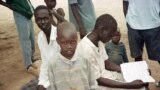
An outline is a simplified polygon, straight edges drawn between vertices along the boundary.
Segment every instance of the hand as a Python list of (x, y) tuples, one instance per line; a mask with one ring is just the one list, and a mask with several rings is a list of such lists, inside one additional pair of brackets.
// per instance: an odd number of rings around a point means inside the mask
[(143, 87), (147, 85), (147, 83), (144, 83), (140, 80), (135, 80), (130, 83), (131, 85), (132, 87), (133, 85), (132, 89), (138, 89)]
[(38, 86), (37, 90), (45, 90), (47, 89), (42, 86), (42, 85), (38, 85)]
[(84, 28), (81, 28), (79, 29), (80, 33), (80, 37), (81, 39), (85, 36), (86, 36), (87, 33), (86, 32)]

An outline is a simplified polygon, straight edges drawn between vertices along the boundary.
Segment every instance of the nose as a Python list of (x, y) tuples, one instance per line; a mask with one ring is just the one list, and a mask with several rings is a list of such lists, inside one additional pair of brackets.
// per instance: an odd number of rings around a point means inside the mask
[(43, 19), (42, 18), (41, 23), (45, 23), (45, 20)]
[(72, 46), (69, 42), (67, 46), (70, 50), (72, 47)]

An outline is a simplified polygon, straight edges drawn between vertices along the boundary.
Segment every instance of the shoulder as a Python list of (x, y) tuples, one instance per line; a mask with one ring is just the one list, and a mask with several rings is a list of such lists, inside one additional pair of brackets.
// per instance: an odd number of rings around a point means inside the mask
[(38, 34), (38, 39), (42, 37), (43, 37), (44, 32), (42, 31), (41, 30)]
[(122, 41), (121, 43), (120, 41), (119, 46), (124, 47), (125, 47), (124, 43)]
[(112, 42), (107, 42), (105, 45), (106, 48), (112, 46)]
[(48, 64), (50, 67), (54, 66), (59, 57), (59, 53), (56, 53), (49, 59)]

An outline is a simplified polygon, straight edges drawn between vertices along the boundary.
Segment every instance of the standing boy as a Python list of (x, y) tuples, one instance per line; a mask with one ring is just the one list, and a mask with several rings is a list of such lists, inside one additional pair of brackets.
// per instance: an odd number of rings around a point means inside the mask
[(120, 65), (120, 64), (128, 62), (128, 57), (127, 57), (125, 45), (124, 46), (123, 42), (120, 42), (121, 35), (120, 31), (117, 31), (113, 34), (111, 42), (108, 42), (105, 47), (107, 53), (109, 57), (109, 61), (110, 60), (114, 63), (118, 65)]
[(96, 17), (93, 4), (92, 1), (93, 0), (68, 0), (69, 8), (69, 18), (71, 22), (75, 24), (80, 33), (80, 37), (83, 38), (88, 32), (92, 32), (90, 31), (94, 28), (95, 20), (96, 22)]
[[(148, 58), (152, 60), (158, 61), (160, 65), (160, 0), (124, 0), (123, 4), (124, 8), (124, 13), (126, 17), (127, 24), (128, 30), (128, 35), (129, 43), (131, 54), (132, 57), (135, 58), (135, 61), (142, 61), (143, 59), (142, 57), (144, 45), (145, 43), (148, 55)], [(160, 83), (159, 81), (159, 85), (160, 87)]]
[[(48, 70), (50, 83), (51, 83), (51, 90), (96, 90), (95, 84), (96, 86), (96, 81), (94, 78), (94, 74), (91, 69), (91, 64), (81, 56), (80, 55), (78, 50), (76, 50), (78, 38), (77, 35), (76, 28), (72, 23), (66, 22), (62, 22), (64, 23), (59, 24), (57, 28), (57, 41), (61, 48), (61, 49), (60, 53), (58, 53), (50, 59), (49, 64)], [(66, 31), (67, 29), (67, 33)]]
[(34, 10), (30, 2), (30, 0), (6, 0), (6, 2), (4, 2), (1, 0), (0, 0), (0, 4), (7, 7), (12, 10), (13, 10), (13, 13), (15, 21), (17, 27), (17, 31), (19, 36), (20, 43), (22, 48), (24, 60), (25, 68), (26, 66), (27, 71), (33, 74), (38, 75), (38, 72), (37, 67), (36, 67), (33, 65), (32, 64), (34, 61), (35, 43), (34, 32), (32, 20), (31, 20)]
[(50, 85), (48, 77), (48, 62), (51, 57), (52, 56), (57, 52), (59, 52), (59, 45), (58, 45), (56, 40), (57, 34), (57, 28), (51, 24), (52, 18), (51, 14), (52, 15), (47, 7), (43, 5), (38, 6), (35, 10), (35, 13), (34, 14), (36, 23), (41, 30), (38, 35), (38, 45), (40, 50), (42, 61), (41, 67), (40, 70), (39, 81), (38, 86), (39, 84), (38, 88), (40, 89), (41, 87), (42, 89), (45, 88), (49, 88)]
[(140, 90), (144, 90), (144, 88), (142, 88), (145, 84), (142, 82), (138, 80), (133, 81), (129, 83), (124, 82), (122, 76), (118, 73), (116, 72), (121, 72), (121, 68), (117, 65), (110, 62), (112, 61), (108, 60), (108, 57), (106, 53), (104, 43), (108, 42), (110, 40), (114, 33), (117, 29), (117, 23), (115, 19), (110, 15), (109, 14), (105, 14), (101, 16), (96, 20), (96, 23), (93, 31), (81, 40), (78, 46), (79, 50), (85, 58), (91, 62), (95, 71), (95, 76), (99, 85), (99, 89), (102, 90), (133, 90), (131, 89)]

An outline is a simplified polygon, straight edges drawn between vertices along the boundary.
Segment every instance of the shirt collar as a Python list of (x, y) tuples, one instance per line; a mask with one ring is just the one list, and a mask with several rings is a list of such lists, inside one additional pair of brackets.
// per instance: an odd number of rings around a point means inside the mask
[(70, 59), (68, 59), (61, 54), (60, 55), (60, 60), (61, 60), (66, 63), (70, 64), (74, 62), (78, 59), (77, 53), (77, 51), (78, 53), (77, 48), (72, 58)]
[[(52, 41), (56, 40), (57, 36), (57, 28), (55, 26), (51, 26), (51, 32), (50, 37), (50, 41)], [(47, 40), (45, 33), (42, 31), (42, 35), (45, 40)]]
[(52, 25), (51, 27), (51, 31), (50, 40), (56, 40), (57, 36), (57, 28), (56, 27)]

